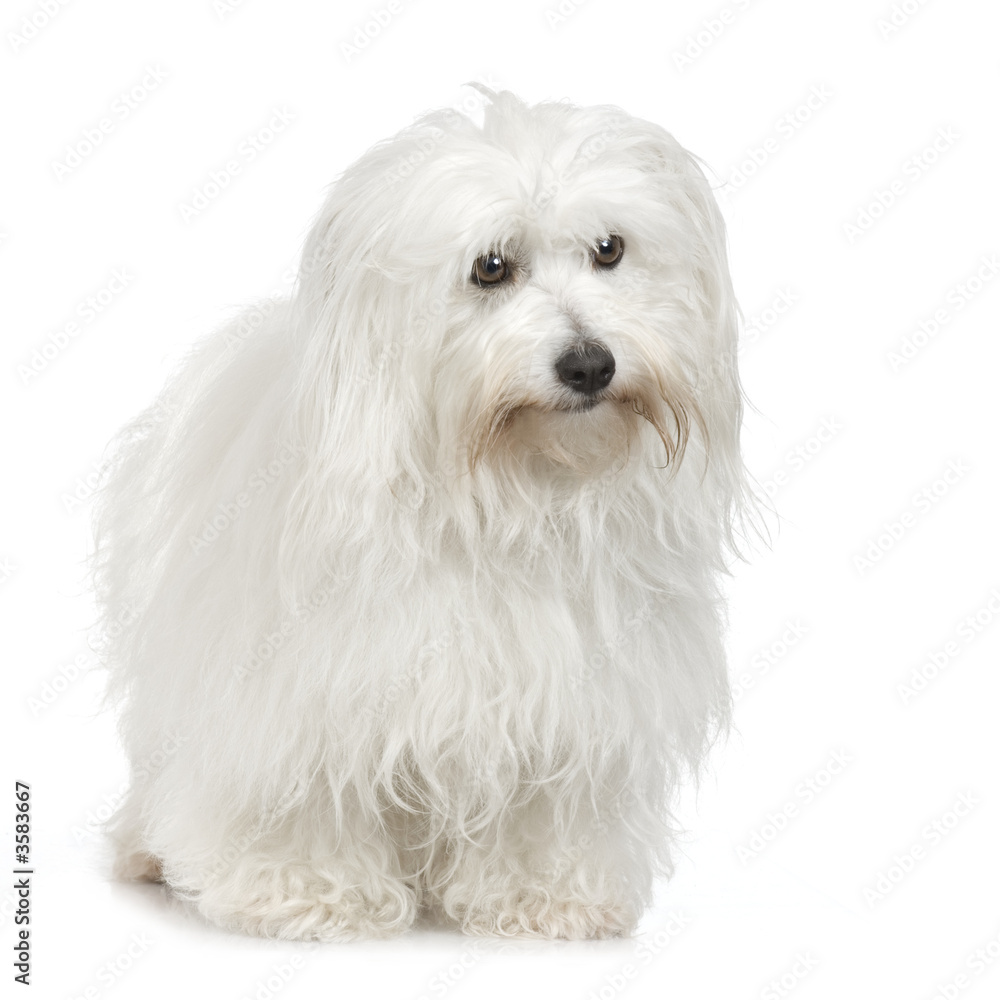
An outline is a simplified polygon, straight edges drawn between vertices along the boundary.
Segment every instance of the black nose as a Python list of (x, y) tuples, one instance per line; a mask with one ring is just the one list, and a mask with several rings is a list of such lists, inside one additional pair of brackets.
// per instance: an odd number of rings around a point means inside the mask
[(607, 387), (615, 376), (615, 358), (602, 343), (586, 343), (569, 350), (556, 360), (555, 367), (559, 380), (576, 392), (591, 395)]

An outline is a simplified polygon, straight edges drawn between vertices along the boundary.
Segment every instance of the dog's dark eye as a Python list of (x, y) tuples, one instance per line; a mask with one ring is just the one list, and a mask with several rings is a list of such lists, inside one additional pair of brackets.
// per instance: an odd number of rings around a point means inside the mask
[(593, 259), (598, 266), (605, 268), (614, 267), (621, 259), (624, 248), (624, 243), (620, 236), (611, 235), (598, 241), (592, 252)]
[(480, 286), (497, 284), (505, 280), (508, 275), (508, 268), (506, 263), (497, 253), (491, 252), (477, 259), (474, 266), (472, 277)]

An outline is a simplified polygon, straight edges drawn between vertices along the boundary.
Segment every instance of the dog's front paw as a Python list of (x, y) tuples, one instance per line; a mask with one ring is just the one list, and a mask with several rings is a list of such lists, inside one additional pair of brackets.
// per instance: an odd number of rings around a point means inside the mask
[(415, 891), (402, 882), (392, 879), (368, 879), (366, 885), (346, 884), (333, 873), (302, 864), (257, 873), (245, 884), (214, 886), (197, 893), (197, 907), (206, 917), (223, 926), (257, 936), (284, 939), (329, 941), (388, 936), (404, 931), (412, 924), (417, 910)]
[(467, 933), (480, 935), (533, 936), (548, 938), (579, 939), (606, 938), (629, 935), (636, 926), (638, 915), (635, 909), (624, 902), (617, 901), (599, 902), (575, 899), (556, 899), (543, 890), (524, 892), (496, 901), (494, 905), (469, 907), (462, 916), (461, 927)]

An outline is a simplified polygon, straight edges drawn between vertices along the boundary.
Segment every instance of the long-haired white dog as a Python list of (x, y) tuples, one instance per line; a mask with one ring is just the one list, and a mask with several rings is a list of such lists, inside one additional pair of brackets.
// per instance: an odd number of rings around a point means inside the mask
[(264, 303), (201, 343), (168, 385), (161, 400), (119, 438), (98, 516), (96, 561), (113, 695), (123, 701), (122, 729), (133, 785), (114, 825), (119, 876), (161, 879), (218, 924), (272, 937), (329, 939), (403, 931), (421, 908), (470, 932), (580, 938), (628, 933), (650, 899), (654, 876), (670, 870), (671, 797), (730, 717), (718, 587), (746, 490), (739, 448), (742, 401), (736, 365), (736, 317), (720, 213), (697, 162), (663, 129), (609, 107), (527, 106), (508, 93), (490, 94), (482, 126), (452, 111), (434, 113), (364, 155), (335, 183), (308, 240), (294, 294)]

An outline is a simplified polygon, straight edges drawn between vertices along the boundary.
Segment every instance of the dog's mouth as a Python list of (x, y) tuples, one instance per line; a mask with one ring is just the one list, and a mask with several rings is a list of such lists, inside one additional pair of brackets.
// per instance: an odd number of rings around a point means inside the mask
[[(630, 434), (637, 429), (632, 417), (637, 417), (652, 427), (662, 443), (667, 464), (680, 460), (684, 453), (693, 420), (707, 436), (700, 411), (690, 393), (681, 386), (668, 394), (658, 380), (654, 383), (612, 387), (586, 393), (560, 393), (556, 398), (508, 396), (484, 412), (469, 440), (468, 460), (470, 469), (474, 469), (516, 425), (517, 429), (510, 440), (530, 448), (548, 450), (563, 464), (574, 465), (574, 454), (582, 463), (587, 460), (580, 448), (589, 455), (593, 445), (608, 448), (608, 435), (616, 427)], [(556, 438), (550, 438), (551, 430), (533, 420), (531, 413), (543, 420), (546, 414), (567, 416), (567, 421), (556, 428)], [(596, 413), (601, 404), (606, 404), (599, 413), (618, 416), (621, 420), (608, 422)], [(595, 413), (584, 422), (582, 414)], [(526, 425), (518, 419), (523, 414), (527, 419)], [(571, 429), (578, 420), (578, 434)], [(570, 433), (568, 438), (560, 438), (563, 432)]]
[(589, 412), (612, 397), (604, 393), (598, 393), (591, 396), (579, 399), (566, 404), (555, 407), (556, 411), (570, 413), (580, 413)]

